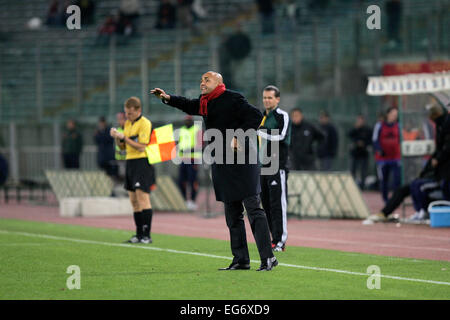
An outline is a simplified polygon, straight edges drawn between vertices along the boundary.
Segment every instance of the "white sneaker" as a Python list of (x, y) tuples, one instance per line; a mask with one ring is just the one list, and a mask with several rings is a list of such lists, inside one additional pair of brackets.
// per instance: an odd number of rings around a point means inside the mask
[(368, 218), (362, 221), (362, 225), (373, 225), (375, 222), (372, 220)]
[(375, 214), (371, 214), (367, 219), (372, 220), (374, 222), (385, 222), (387, 219), (385, 215), (381, 212)]
[(419, 212), (415, 212), (411, 217), (406, 220), (409, 222), (420, 222), (424, 220), (425, 218), (426, 213), (422, 208)]
[(187, 207), (189, 211), (195, 211), (197, 210), (197, 206), (193, 201), (189, 200), (188, 200), (186, 204)]

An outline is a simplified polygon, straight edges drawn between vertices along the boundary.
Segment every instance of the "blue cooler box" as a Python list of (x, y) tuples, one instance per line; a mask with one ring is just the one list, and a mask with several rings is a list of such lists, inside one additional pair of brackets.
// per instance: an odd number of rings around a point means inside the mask
[(450, 201), (433, 201), (428, 207), (428, 211), (430, 215), (430, 226), (433, 227), (450, 227)]

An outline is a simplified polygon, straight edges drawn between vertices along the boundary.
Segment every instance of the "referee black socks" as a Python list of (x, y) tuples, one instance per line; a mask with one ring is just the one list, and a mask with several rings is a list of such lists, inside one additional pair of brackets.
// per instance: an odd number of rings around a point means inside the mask
[(143, 213), (141, 212), (134, 212), (134, 219), (136, 227), (136, 235), (139, 239), (143, 237), (143, 226), (144, 222), (143, 217)]
[(146, 237), (150, 237), (151, 226), (152, 222), (152, 218), (153, 210), (151, 209), (144, 209), (142, 212), (142, 223), (143, 236)]

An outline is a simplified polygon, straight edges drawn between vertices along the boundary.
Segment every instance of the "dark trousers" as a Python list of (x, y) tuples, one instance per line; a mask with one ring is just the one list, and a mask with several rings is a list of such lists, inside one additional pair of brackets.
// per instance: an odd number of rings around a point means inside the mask
[(450, 179), (444, 179), (441, 184), (442, 188), (443, 196), (444, 196), (444, 200), (450, 201)]
[(189, 185), (191, 192), (191, 199), (195, 202), (198, 190), (198, 184), (197, 180), (198, 166), (197, 164), (189, 164), (181, 163), (179, 167), (179, 181), (178, 181), (181, 192), (185, 200), (187, 199), (187, 185)]
[(272, 243), (280, 247), (284, 246), (287, 240), (288, 233), (287, 232), (287, 174), (285, 170), (281, 169), (274, 175), (261, 175), (261, 196), (262, 204), (267, 216), (269, 227), (272, 237)]
[(242, 201), (225, 202), (225, 215), (226, 221), (230, 234), (230, 241), (233, 258), (233, 263), (245, 264), (249, 264), (250, 260), (247, 243), (243, 212), (245, 207), (255, 241), (257, 246), (261, 261), (267, 261), (267, 259), (273, 257), (271, 246), (270, 232), (265, 212), (260, 206), (260, 198), (258, 194), (245, 199)]
[(118, 175), (118, 167), (115, 160), (105, 160), (107, 161), (98, 162), (98, 166), (103, 170), (105, 171), (107, 175), (113, 177), (117, 177)]
[(63, 159), (64, 167), (67, 169), (79, 169), (80, 167), (79, 159), (80, 155), (78, 154), (63, 154)]
[(384, 208), (381, 210), (385, 216), (386, 216), (390, 215), (393, 211), (397, 209), (406, 197), (408, 197), (411, 193), (410, 185), (406, 184), (396, 189), (392, 195), (387, 202)]
[(381, 189), (382, 197), (385, 203), (388, 201), (388, 196), (390, 188), (389, 187), (389, 178), (392, 173), (394, 180), (394, 189), (399, 187), (401, 182), (401, 167), (399, 161), (388, 161), (384, 162), (377, 162), (377, 171)]
[(365, 186), (365, 180), (367, 176), (368, 166), (368, 157), (352, 157), (351, 160), (351, 173), (355, 180), (356, 182), (357, 181), (358, 171), (360, 176), (360, 181), (359, 185), (362, 190), (364, 190)]
[(320, 169), (322, 171), (332, 171), (333, 169), (334, 161), (334, 157), (328, 156), (320, 158), (319, 157)]
[(410, 186), (412, 199), (413, 199), (413, 204), (416, 211), (420, 211), (421, 209), (426, 210), (429, 203), (430, 203), (430, 199), (429, 194), (437, 190), (441, 190), (441, 184), (433, 179), (416, 179), (411, 182)]

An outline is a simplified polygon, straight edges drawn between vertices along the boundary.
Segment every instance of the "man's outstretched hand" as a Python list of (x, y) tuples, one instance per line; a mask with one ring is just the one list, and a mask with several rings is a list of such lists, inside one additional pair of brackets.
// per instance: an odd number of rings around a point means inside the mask
[(159, 88), (155, 88), (151, 90), (150, 89), (150, 93), (155, 95), (157, 97), (164, 100), (169, 101), (170, 99), (170, 95), (166, 94), (165, 91)]

